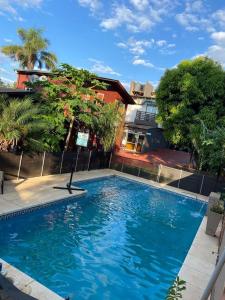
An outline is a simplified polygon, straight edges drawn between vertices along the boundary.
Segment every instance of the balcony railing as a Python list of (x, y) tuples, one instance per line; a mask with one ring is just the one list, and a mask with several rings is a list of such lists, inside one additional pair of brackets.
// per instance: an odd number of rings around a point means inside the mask
[(156, 114), (143, 111), (138, 111), (137, 110), (136, 115), (134, 122), (137, 125), (145, 125), (153, 127), (157, 127), (157, 124), (155, 120), (156, 116)]

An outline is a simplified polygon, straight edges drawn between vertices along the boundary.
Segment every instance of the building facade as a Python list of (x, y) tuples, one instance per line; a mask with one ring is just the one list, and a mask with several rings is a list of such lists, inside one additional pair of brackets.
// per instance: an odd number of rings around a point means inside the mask
[(148, 81), (145, 85), (143, 84), (136, 83), (133, 81), (131, 82), (130, 93), (135, 101), (135, 105), (129, 105), (126, 112), (125, 123), (122, 142), (122, 149), (130, 151), (139, 153), (143, 153), (160, 148), (165, 148), (168, 146), (165, 140), (161, 126), (156, 123), (156, 118), (158, 111), (155, 99), (155, 93), (152, 85)]

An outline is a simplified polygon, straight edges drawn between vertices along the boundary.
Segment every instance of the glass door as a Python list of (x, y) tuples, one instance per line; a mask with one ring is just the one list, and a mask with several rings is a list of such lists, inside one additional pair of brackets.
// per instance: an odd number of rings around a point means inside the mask
[(142, 148), (144, 144), (144, 141), (145, 135), (141, 133), (142, 134), (138, 134), (138, 137), (135, 149), (137, 153), (138, 151), (139, 153), (142, 152)]

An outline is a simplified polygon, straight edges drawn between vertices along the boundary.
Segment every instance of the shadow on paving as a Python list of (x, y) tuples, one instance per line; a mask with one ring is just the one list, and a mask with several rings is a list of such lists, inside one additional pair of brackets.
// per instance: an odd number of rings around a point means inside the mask
[(28, 295), (21, 291), (13, 285), (13, 283), (0, 274), (0, 300), (38, 300), (38, 299)]

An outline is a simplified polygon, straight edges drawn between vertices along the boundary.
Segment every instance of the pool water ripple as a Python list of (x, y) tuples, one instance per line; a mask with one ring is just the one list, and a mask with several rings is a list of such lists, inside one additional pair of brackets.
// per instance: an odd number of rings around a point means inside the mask
[(0, 221), (0, 257), (13, 264), (62, 296), (70, 296), (70, 299), (141, 299), (160, 300), (165, 299), (168, 288), (177, 275), (203, 217), (205, 209), (202, 203), (186, 197), (117, 177), (112, 177), (79, 183), (88, 191), (85, 196), (66, 202)]

